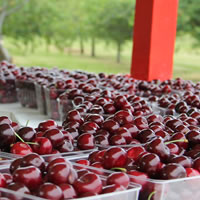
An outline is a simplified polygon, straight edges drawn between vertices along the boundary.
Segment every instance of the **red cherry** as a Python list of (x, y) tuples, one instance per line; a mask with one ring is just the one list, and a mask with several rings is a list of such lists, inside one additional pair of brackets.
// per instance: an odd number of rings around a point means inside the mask
[(115, 112), (114, 119), (115, 120), (121, 125), (129, 124), (134, 122), (133, 115), (129, 112), (124, 110), (120, 110), (122, 111), (118, 111), (116, 114)]
[(54, 165), (48, 170), (48, 175), (47, 173), (48, 179), (49, 181), (58, 185), (58, 184), (67, 183), (68, 178), (70, 171), (70, 167), (65, 163), (58, 163)]
[(186, 169), (187, 177), (199, 176), (200, 175), (199, 171), (195, 170), (197, 169), (191, 168), (186, 168), (185, 171)]
[(0, 187), (4, 187), (3, 188), (6, 186), (6, 179), (2, 173), (0, 173)]
[(20, 167), (22, 159), (23, 158), (20, 158), (13, 160), (10, 165), (10, 169), (9, 169), (11, 174), (13, 174), (13, 173), (16, 169)]
[(102, 194), (110, 193), (115, 192), (124, 191), (125, 189), (122, 185), (114, 184), (112, 185), (110, 185), (103, 187)]
[(103, 121), (105, 122), (102, 124), (102, 128), (108, 131), (109, 133), (114, 134), (116, 130), (117, 131), (119, 128), (119, 124), (115, 121), (110, 119), (110, 120)]
[(44, 137), (48, 138), (51, 142), (54, 148), (55, 147), (56, 147), (62, 144), (64, 139), (64, 136), (62, 132), (58, 129), (52, 129), (48, 130), (45, 132)]
[(127, 172), (130, 176), (131, 174), (130, 179), (130, 181), (141, 185), (143, 187), (148, 183), (148, 181), (147, 183), (149, 177), (148, 176), (147, 174), (136, 170), (131, 170)]
[(18, 142), (16, 143), (12, 146), (10, 152), (11, 150), (11, 153), (19, 155), (25, 155), (29, 154), (33, 152), (32, 148), (27, 144), (23, 142)]
[(64, 199), (69, 199), (76, 198), (77, 197), (77, 193), (72, 185), (64, 183), (64, 184), (59, 185), (59, 186), (61, 189), (62, 190)]
[(82, 150), (93, 149), (95, 146), (94, 140), (94, 136), (93, 135), (88, 133), (83, 133), (85, 134), (80, 135), (77, 140), (77, 144), (78, 148), (80, 148)]
[(13, 179), (11, 174), (7, 173), (3, 173), (3, 175), (6, 181), (6, 185), (8, 185), (13, 182)]
[(13, 180), (14, 182), (18, 182), (22, 183), (26, 186), (31, 190), (34, 190), (40, 186), (42, 182), (42, 176), (41, 171), (37, 168), (33, 166), (29, 166), (27, 167), (22, 167), (15, 170), (13, 174)]
[(111, 147), (104, 153), (103, 160), (103, 165), (105, 169), (110, 169), (116, 167), (124, 167), (126, 163), (127, 159), (127, 154), (125, 150), (119, 147)]
[(29, 127), (22, 127), (24, 128), (20, 128), (17, 133), (18, 133), (19, 136), (26, 142), (31, 142), (36, 135), (36, 132), (33, 128)]
[(52, 183), (43, 183), (45, 184), (41, 185), (38, 191), (38, 196), (46, 199), (55, 200), (62, 200), (63, 198), (63, 193), (60, 187)]
[(69, 164), (70, 167), (70, 163), (66, 161), (63, 157), (58, 157), (60, 158), (54, 158), (53, 160), (49, 161), (49, 164), (48, 164), (46, 169), (47, 173), (50, 169), (50, 168), (59, 163), (62, 163)]
[(144, 147), (140, 146), (135, 146), (137, 147), (132, 147), (127, 150), (127, 157), (134, 160), (135, 161), (137, 161), (141, 153), (145, 152), (146, 151)]
[(35, 138), (32, 142), (37, 143), (33, 145), (32, 146), (33, 151), (41, 155), (49, 154), (52, 153), (52, 149), (53, 149), (51, 141), (47, 138), (43, 137), (39, 137)]
[(94, 194), (98, 194), (101, 193), (102, 189), (102, 182), (99, 176), (95, 174), (90, 172), (91, 173), (87, 173), (82, 176), (78, 179), (77, 180), (73, 185), (76, 190), (79, 194), (84, 193), (90, 192)]
[(57, 128), (57, 125), (55, 121), (53, 120), (48, 120), (41, 122), (38, 126), (38, 130), (44, 132), (47, 130), (54, 128)]
[(107, 177), (107, 182), (106, 180), (107, 185), (109, 185), (116, 184), (121, 185), (125, 188), (128, 188), (130, 180), (128, 175), (122, 172), (115, 172), (111, 174)]
[(149, 127), (148, 124), (147, 120), (143, 117), (138, 117), (134, 119), (134, 122), (138, 129), (140, 130), (147, 129)]

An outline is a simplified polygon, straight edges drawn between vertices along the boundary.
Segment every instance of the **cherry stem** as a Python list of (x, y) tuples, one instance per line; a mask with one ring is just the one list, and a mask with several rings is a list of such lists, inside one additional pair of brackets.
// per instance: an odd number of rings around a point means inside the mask
[(24, 144), (25, 142), (15, 131), (14, 133)]
[(28, 144), (35, 145), (40, 145), (38, 143), (32, 142), (25, 142)]
[(27, 127), (30, 121), (31, 120), (27, 120), (25, 127), (26, 126)]
[(188, 140), (186, 139), (180, 139), (178, 140), (174, 140), (166, 142), (165, 141), (166, 146), (168, 144), (179, 142), (184, 142), (188, 143)]
[(149, 195), (147, 200), (151, 200), (152, 196), (157, 192), (155, 191), (154, 191), (149, 194), (151, 195)]
[(111, 168), (111, 170), (114, 170), (112, 171), (117, 170), (124, 172), (126, 172), (128, 171), (124, 168), (120, 168), (116, 167), (115, 168)]

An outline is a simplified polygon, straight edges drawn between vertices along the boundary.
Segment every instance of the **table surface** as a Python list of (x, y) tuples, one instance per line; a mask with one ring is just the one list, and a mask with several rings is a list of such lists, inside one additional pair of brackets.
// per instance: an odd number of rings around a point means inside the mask
[[(37, 109), (35, 109), (25, 108), (20, 105), (20, 103), (12, 103), (8, 104), (0, 104), (0, 116), (7, 116), (13, 121), (18, 123), (23, 126), (25, 126), (27, 123), (28, 120), (28, 126), (35, 128), (37, 127), (39, 123), (43, 121), (48, 119), (48, 116), (44, 115), (41, 115)], [(60, 126), (61, 124), (61, 122), (57, 121), (56, 121)]]

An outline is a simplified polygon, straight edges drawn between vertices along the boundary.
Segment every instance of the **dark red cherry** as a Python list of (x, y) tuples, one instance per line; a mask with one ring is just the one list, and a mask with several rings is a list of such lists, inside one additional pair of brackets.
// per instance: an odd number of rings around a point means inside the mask
[(17, 133), (18, 133), (18, 136), (19, 134), (21, 138), (26, 142), (30, 142), (34, 139), (32, 138), (35, 138), (36, 134), (36, 132), (33, 128), (29, 127), (22, 127), (24, 128), (20, 128)]
[(80, 135), (77, 140), (77, 144), (78, 148), (80, 148), (82, 150), (93, 149), (95, 145), (94, 141), (94, 137), (93, 135), (88, 133), (83, 133), (85, 134)]

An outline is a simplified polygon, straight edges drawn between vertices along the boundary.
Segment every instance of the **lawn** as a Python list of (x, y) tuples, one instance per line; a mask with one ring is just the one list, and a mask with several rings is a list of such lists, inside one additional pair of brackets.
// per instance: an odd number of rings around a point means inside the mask
[[(56, 66), (60, 68), (73, 69), (79, 69), (92, 72), (119, 73), (129, 73), (130, 67), (131, 56), (132, 44), (127, 42), (122, 52), (121, 61), (119, 64), (116, 61), (115, 53), (116, 54), (115, 46), (111, 45), (108, 46), (104, 44), (99, 42), (97, 46), (97, 56), (94, 58), (90, 57), (90, 45), (87, 43), (85, 46), (85, 55), (80, 55), (78, 43), (74, 44), (71, 50), (70, 54), (66, 48), (66, 52), (61, 52), (55, 49), (55, 47), (51, 47), (49, 52), (47, 52), (42, 44), (36, 48), (34, 53), (30, 52), (25, 53), (20, 49), (13, 45), (11, 45), (11, 40), (6, 40), (6, 45), (13, 56), (13, 62), (20, 66), (39, 66), (52, 67)], [(198, 51), (192, 51), (187, 48), (176, 53), (174, 57), (174, 71), (173, 78), (180, 77), (188, 80), (192, 80), (196, 82), (200, 80), (200, 57)]]

